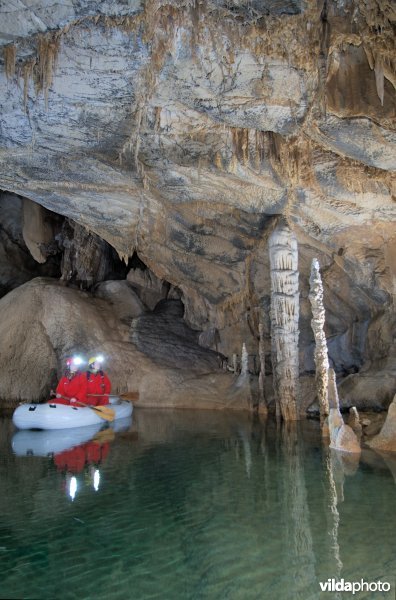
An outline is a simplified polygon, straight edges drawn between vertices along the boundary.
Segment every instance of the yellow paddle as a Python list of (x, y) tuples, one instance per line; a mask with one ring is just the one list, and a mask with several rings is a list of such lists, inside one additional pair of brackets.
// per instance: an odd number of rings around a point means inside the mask
[(115, 437), (115, 433), (113, 429), (109, 427), (99, 432), (94, 436), (92, 441), (99, 444), (103, 444), (105, 443), (114, 441)]
[[(114, 421), (115, 417), (115, 413), (112, 409), (107, 406), (100, 406), (96, 407), (82, 402), (78, 400), (77, 399), (75, 403), (91, 409), (95, 411), (96, 411), (97, 415), (106, 420), (111, 422)], [(66, 396), (61, 395), (61, 399), (62, 398), (70, 401), (70, 398), (64, 397)]]

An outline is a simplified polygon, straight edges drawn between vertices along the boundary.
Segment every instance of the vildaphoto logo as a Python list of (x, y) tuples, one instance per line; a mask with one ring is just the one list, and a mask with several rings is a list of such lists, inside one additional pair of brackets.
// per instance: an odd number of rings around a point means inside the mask
[(364, 591), (375, 592), (387, 592), (391, 590), (391, 583), (383, 581), (367, 582), (362, 579), (359, 581), (346, 581), (342, 578), (338, 580), (334, 578), (330, 579), (324, 582), (319, 582), (320, 587), (323, 592), (349, 592), (353, 594)]

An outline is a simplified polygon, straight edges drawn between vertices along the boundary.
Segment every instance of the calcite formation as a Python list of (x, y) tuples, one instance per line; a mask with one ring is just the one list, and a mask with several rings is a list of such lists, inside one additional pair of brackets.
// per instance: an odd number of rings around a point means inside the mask
[(314, 355), (316, 370), (317, 393), (321, 419), (324, 420), (329, 413), (328, 390), (328, 372), (329, 368), (328, 353), (326, 338), (324, 331), (325, 321), (325, 312), (323, 302), (323, 288), (318, 259), (313, 259), (311, 267), (309, 300), (311, 304), (312, 312), (313, 317), (311, 323), (315, 339), (315, 350)]
[[(339, 378), (350, 378), (340, 401), (359, 407), (359, 376), (378, 375), (389, 382), (385, 396), (377, 391), (379, 405), (388, 404), (396, 390), (395, 313), (396, 238), (395, 227), (396, 110), (395, 9), (388, 0), (304, 0), (249, 1), (233, 0), (135, 0), (51, 2), (40, 0), (34, 3), (2, 2), (0, 17), (0, 189), (36, 203), (35, 214), (45, 209), (74, 224), (76, 250), (88, 231), (112, 247), (126, 264), (136, 255), (168, 291), (176, 290), (184, 305), (186, 323), (202, 332), (217, 331), (215, 349), (231, 359), (245, 341), (249, 356), (258, 355), (258, 340), (263, 340), (259, 361), (271, 371), (269, 302), (271, 286), (267, 239), (281, 218), (286, 219), (298, 241), (300, 278), (299, 373), (312, 374), (314, 366), (308, 283), (311, 261), (316, 256), (322, 268), (329, 359)], [(26, 243), (36, 260), (52, 259), (51, 230), (40, 225), (39, 239), (26, 230)], [(87, 273), (87, 288), (103, 279), (103, 260), (98, 259), (96, 273), (73, 266), (75, 273)]]

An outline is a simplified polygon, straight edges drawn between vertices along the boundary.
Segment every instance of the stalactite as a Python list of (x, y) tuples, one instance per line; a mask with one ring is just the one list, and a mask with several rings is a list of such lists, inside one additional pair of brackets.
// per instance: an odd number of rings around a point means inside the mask
[(29, 82), (33, 75), (33, 72), (36, 61), (33, 59), (28, 61), (24, 64), (22, 68), (23, 84), (23, 90), (24, 110), (26, 114), (27, 108), (27, 102), (29, 86)]
[(325, 319), (325, 312), (323, 302), (323, 288), (318, 261), (316, 258), (312, 260), (310, 280), (310, 287), (309, 298), (311, 305), (313, 317), (311, 323), (315, 339), (315, 350), (314, 357), (316, 368), (316, 383), (320, 414), (322, 424), (329, 412), (328, 393), (328, 373), (329, 365), (327, 343), (324, 331)]
[(10, 44), (3, 48), (3, 54), (5, 66), (5, 72), (7, 79), (11, 79), (15, 76), (16, 53), (16, 48), (14, 44)]
[(297, 240), (287, 224), (283, 223), (278, 226), (271, 235), (269, 241), (269, 247), (271, 278), (271, 336), (274, 388), (277, 406), (284, 420), (295, 420), (299, 418), (297, 405), (298, 399), (298, 380), (299, 374), (298, 351), (298, 343), (299, 331), (298, 327), (299, 313), (298, 268), (298, 253)]
[(59, 32), (54, 34), (50, 33), (39, 37), (37, 46), (38, 58), (37, 62), (35, 63), (34, 74), (36, 85), (36, 91), (39, 92), (43, 91), (46, 103), (48, 100), (48, 92), (52, 82), (59, 49)]

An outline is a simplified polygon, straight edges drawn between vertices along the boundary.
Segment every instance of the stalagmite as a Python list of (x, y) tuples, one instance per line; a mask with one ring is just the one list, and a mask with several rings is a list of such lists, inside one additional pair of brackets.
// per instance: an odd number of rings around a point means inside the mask
[(286, 223), (279, 225), (270, 236), (269, 243), (270, 266), (271, 272), (271, 337), (274, 387), (278, 415), (280, 410), (283, 420), (297, 420), (299, 416), (297, 407), (299, 367), (298, 358), (298, 343), (299, 331), (298, 327), (299, 313), (298, 268), (298, 256), (297, 239)]
[(329, 424), (330, 442), (330, 448), (331, 448), (345, 452), (356, 453), (361, 453), (361, 448), (358, 440), (352, 429), (344, 423), (340, 410), (334, 370), (330, 368), (329, 371), (329, 385), (328, 389), (329, 407), (329, 416), (328, 420)]
[(242, 346), (241, 361), (241, 376), (246, 377), (247, 377), (248, 373), (248, 355), (245, 343), (244, 342)]
[(235, 374), (237, 374), (238, 370), (237, 359), (237, 355), (234, 353), (233, 352), (232, 359), (233, 369)]
[(322, 424), (329, 412), (328, 391), (328, 373), (329, 365), (327, 345), (324, 329), (325, 319), (325, 312), (323, 302), (323, 287), (320, 273), (318, 260), (316, 258), (312, 260), (310, 280), (310, 286), (309, 299), (311, 304), (313, 317), (311, 323), (315, 339), (315, 352), (314, 356), (316, 368), (316, 378), (317, 394), (321, 420)]

